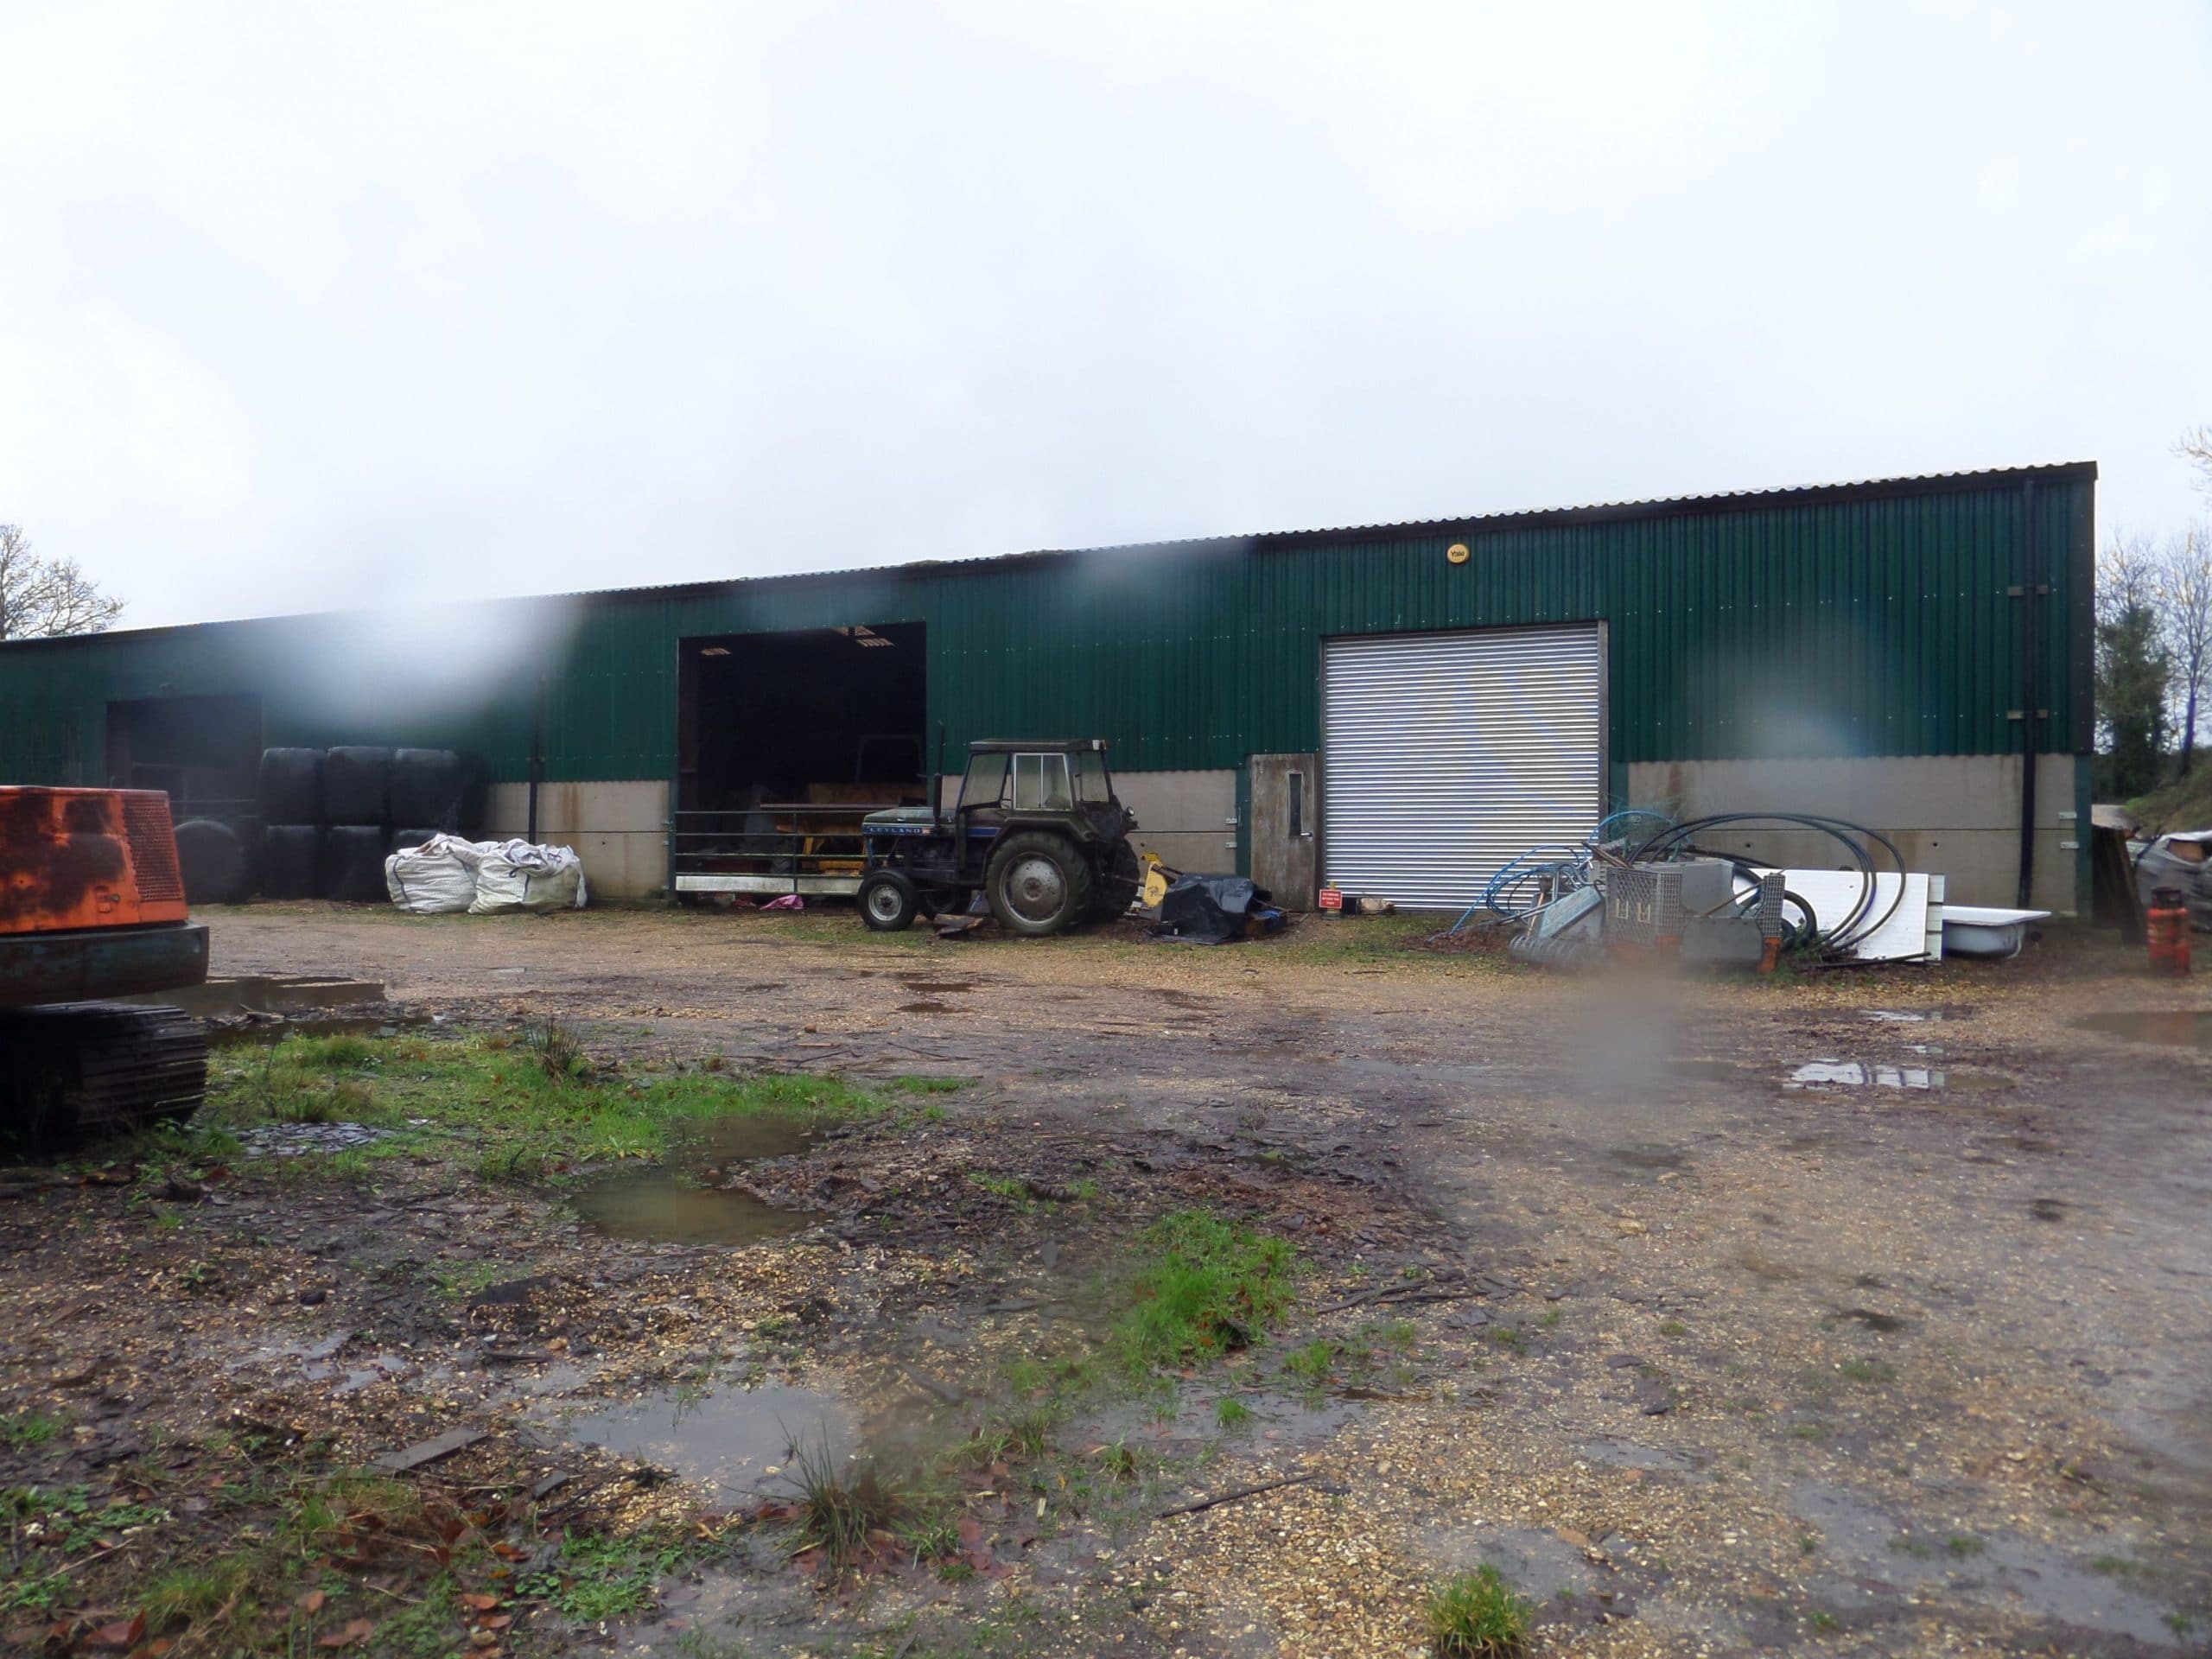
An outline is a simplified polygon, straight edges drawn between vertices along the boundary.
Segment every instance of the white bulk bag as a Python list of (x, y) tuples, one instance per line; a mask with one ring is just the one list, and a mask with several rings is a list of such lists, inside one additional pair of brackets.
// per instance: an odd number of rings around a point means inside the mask
[(418, 846), (393, 853), (385, 861), (385, 880), (392, 904), (404, 912), (415, 914), (455, 913), (468, 911), (477, 896), (476, 870), (482, 855), (477, 845), (454, 836), (437, 836)]
[(535, 844), (518, 839), (499, 844), (482, 844), (475, 874), (475, 895), (467, 907), (471, 914), (489, 914), (521, 909), (537, 911), (585, 907), (588, 896), (581, 861), (570, 848)]

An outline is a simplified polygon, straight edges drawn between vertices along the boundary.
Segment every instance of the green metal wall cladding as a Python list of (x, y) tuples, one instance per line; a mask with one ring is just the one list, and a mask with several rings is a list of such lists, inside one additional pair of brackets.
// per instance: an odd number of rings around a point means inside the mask
[(908, 620), (927, 625), (931, 721), (946, 721), (953, 751), (975, 736), (1106, 735), (1122, 769), (1236, 767), (1251, 753), (1309, 751), (1318, 747), (1319, 642), (1327, 635), (1598, 620), (1608, 624), (1611, 760), (2018, 753), (2029, 585), (2033, 581), (2044, 751), (2088, 751), (2094, 465), (2085, 464), (1367, 530), (1275, 535), (486, 604), (429, 619), (316, 616), (200, 626), (0, 646), (0, 779), (29, 782), (99, 780), (110, 699), (239, 691), (262, 697), (267, 744), (404, 743), (464, 747), (486, 754), (502, 779), (525, 777), (534, 705), (540, 697), (551, 779), (668, 778), (675, 772), (679, 642), (702, 635)]

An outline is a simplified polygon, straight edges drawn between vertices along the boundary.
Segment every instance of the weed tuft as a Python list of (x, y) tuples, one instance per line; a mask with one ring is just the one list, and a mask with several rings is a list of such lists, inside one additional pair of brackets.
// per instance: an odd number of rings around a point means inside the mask
[(14, 1448), (25, 1449), (45, 1446), (54, 1441), (62, 1427), (61, 1421), (54, 1415), (34, 1409), (22, 1409), (0, 1421), (0, 1441)]
[(1111, 1343), (1124, 1370), (1140, 1376), (1160, 1366), (1184, 1364), (1243, 1349), (1288, 1311), (1294, 1299), (1295, 1257), (1290, 1243), (1201, 1209), (1170, 1213), (1150, 1224), (1139, 1237), (1147, 1258), (1133, 1279), (1134, 1304), (1116, 1325)]
[(901, 1538), (900, 1528), (914, 1522), (917, 1508), (910, 1478), (876, 1458), (865, 1458), (847, 1467), (832, 1453), (826, 1435), (814, 1444), (794, 1443), (787, 1461), (785, 1478), (797, 1488), (797, 1525), (791, 1541), (792, 1554), (818, 1548), (836, 1570), (842, 1572), (866, 1553), (877, 1532)]
[(572, 1028), (556, 1016), (549, 1015), (543, 1020), (524, 1025), (522, 1045), (534, 1053), (544, 1076), (558, 1084), (588, 1083), (594, 1080), (594, 1069)]
[(1225, 1396), (1218, 1402), (1216, 1413), (1217, 1426), (1225, 1430), (1233, 1430), (1250, 1423), (1254, 1414), (1246, 1403), (1233, 1396)]
[(1514, 1594), (1494, 1567), (1485, 1564), (1472, 1572), (1458, 1573), (1429, 1593), (1422, 1611), (1432, 1654), (1438, 1659), (1511, 1659), (1525, 1651), (1528, 1625), (1534, 1611), (1533, 1604)]

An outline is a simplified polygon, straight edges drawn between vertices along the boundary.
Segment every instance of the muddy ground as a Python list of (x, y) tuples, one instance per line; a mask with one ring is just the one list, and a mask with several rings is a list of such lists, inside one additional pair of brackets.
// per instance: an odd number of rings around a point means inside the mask
[[(2212, 988), (2152, 981), (2109, 949), (2053, 941), (2018, 963), (1675, 986), (1541, 977), (1483, 954), (1419, 949), (1403, 920), (1306, 922), (1286, 938), (1209, 950), (1099, 936), (1041, 943), (869, 937), (849, 917), (599, 912), (541, 918), (436, 918), (260, 906), (213, 917), (217, 971), (374, 977), (421, 1041), (557, 1015), (618, 1074), (686, 1067), (820, 1073), (901, 1097), (901, 1110), (709, 1173), (806, 1218), (785, 1235), (735, 1243), (612, 1238), (580, 1218), (575, 1171), (492, 1173), (424, 1160), (319, 1175), (317, 1158), (245, 1157), (174, 1192), (131, 1161), (11, 1172), (0, 1185), (0, 1412), (58, 1427), (0, 1449), (0, 1484), (82, 1491), (168, 1520), (81, 1530), (104, 1568), (156, 1575), (189, 1483), (240, 1444), (271, 1468), (307, 1455), (360, 1465), (453, 1430), (480, 1437), (397, 1478), (432, 1484), (494, 1554), (493, 1613), (435, 1608), (395, 1569), (392, 1614), (340, 1627), (353, 1651), (800, 1654), (1410, 1655), (1423, 1652), (1422, 1593), (1450, 1573), (1489, 1562), (1535, 1605), (1534, 1647), (1554, 1654), (2201, 1652), (2212, 1618)], [(1285, 1326), (1140, 1400), (1096, 1392), (1067, 1402), (1036, 1446), (977, 1461), (950, 1553), (842, 1575), (778, 1548), (766, 1524), (795, 1432), (846, 1446), (944, 1441), (1006, 1420), (1007, 1361), (1078, 1341), (1117, 1258), (1148, 1218), (1195, 1205), (1242, 1217), (1298, 1243), (1306, 1276)], [(666, 1528), (671, 1517), (715, 1547), (645, 1562), (653, 1592), (607, 1618), (532, 1592), (564, 1528)], [(46, 1592), (12, 1633), (132, 1646), (133, 1580), (85, 1567), (90, 1606)], [(683, 1235), (682, 1194), (647, 1186), (630, 1210)], [(1184, 1516), (1161, 1512), (1277, 1479), (1292, 1483)]]

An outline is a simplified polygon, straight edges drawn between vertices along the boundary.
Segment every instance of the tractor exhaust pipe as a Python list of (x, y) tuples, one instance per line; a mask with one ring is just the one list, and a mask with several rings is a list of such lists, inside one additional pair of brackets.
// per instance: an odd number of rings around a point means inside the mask
[(945, 721), (939, 721), (936, 766), (930, 776), (929, 803), (932, 831), (941, 827), (941, 797), (944, 772), (946, 731)]

